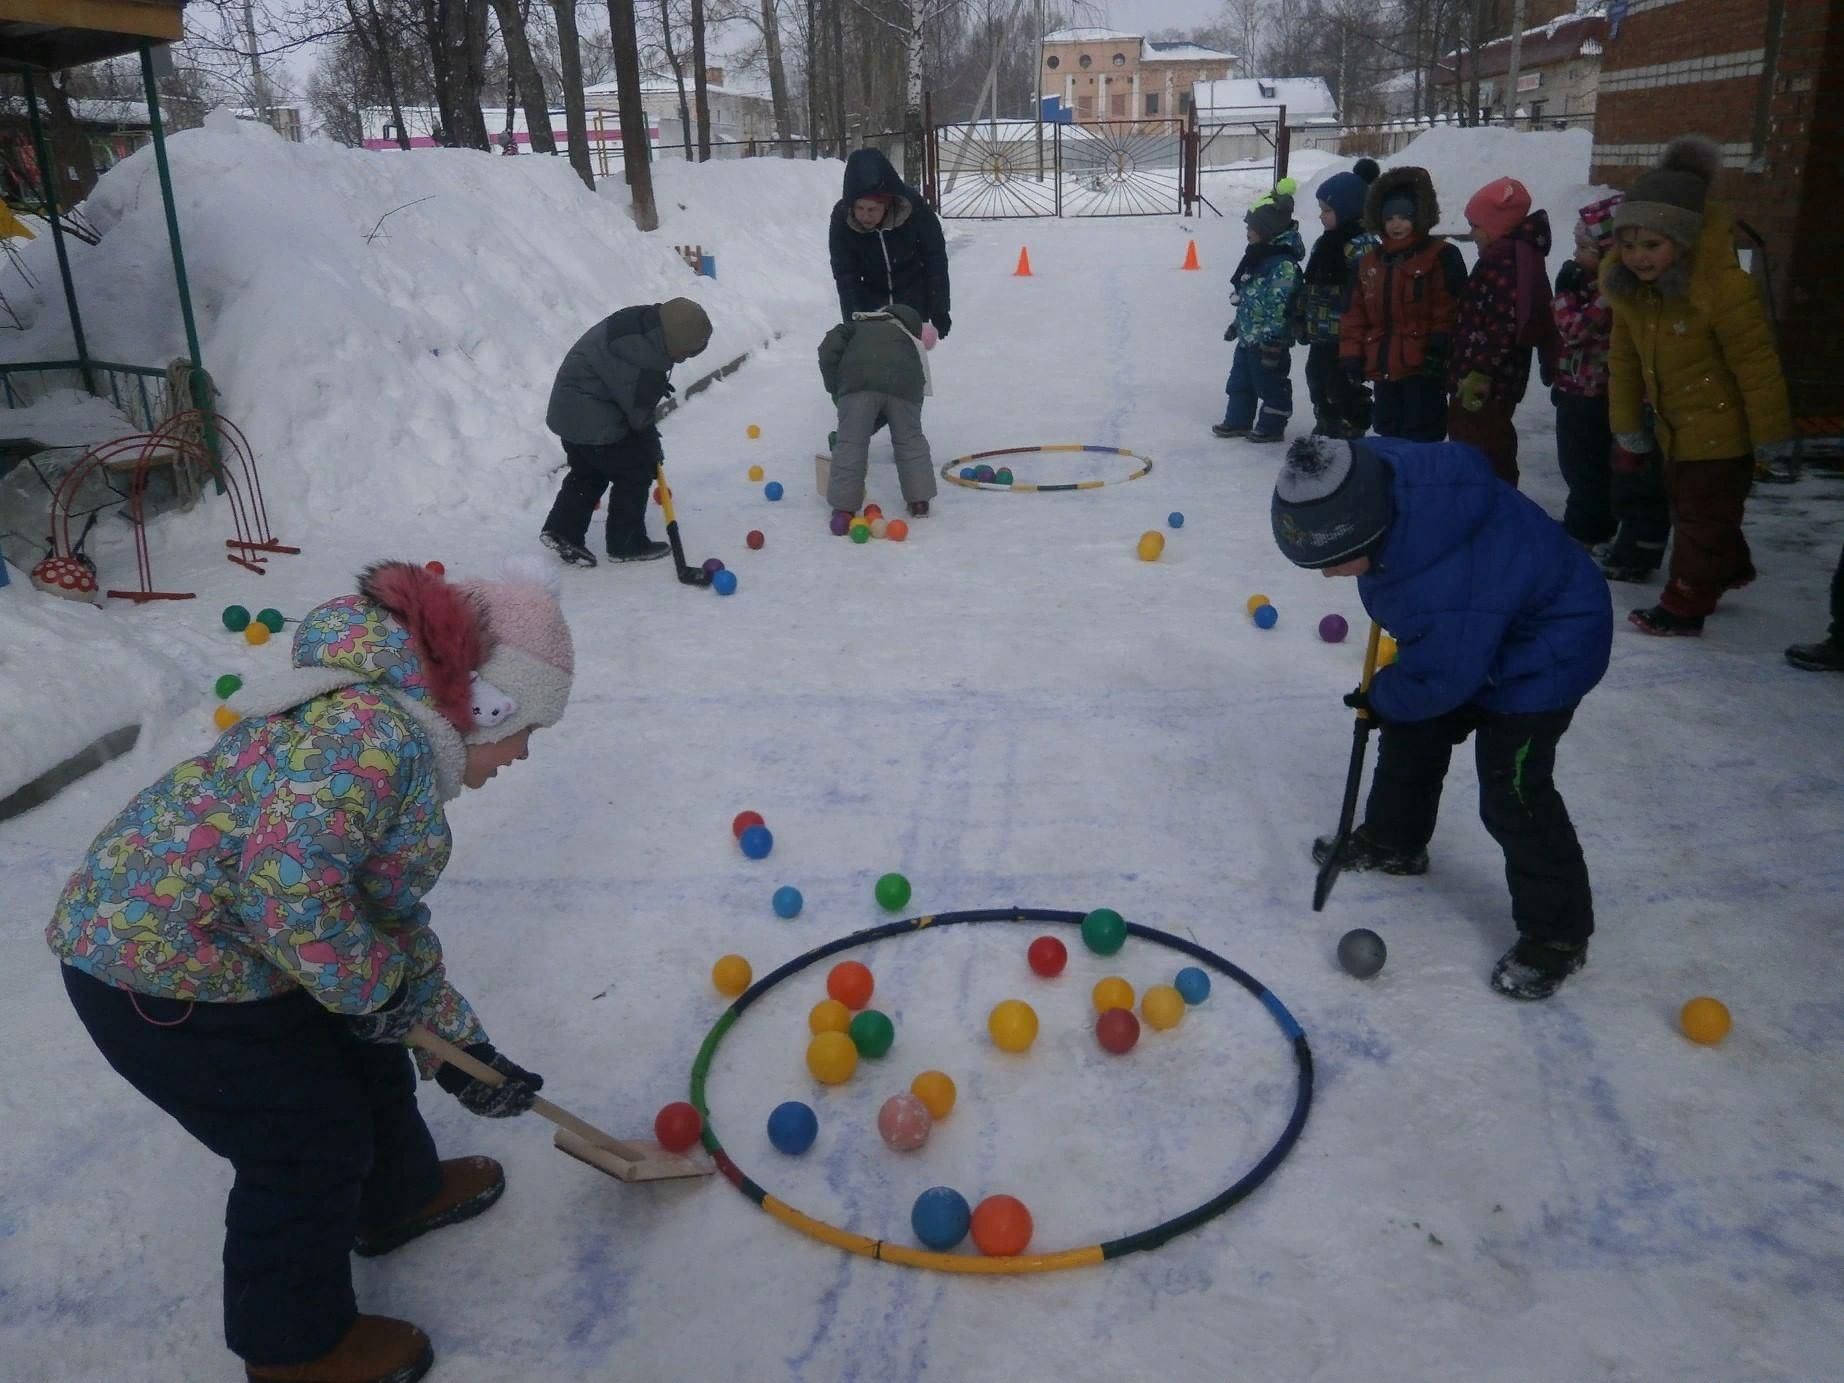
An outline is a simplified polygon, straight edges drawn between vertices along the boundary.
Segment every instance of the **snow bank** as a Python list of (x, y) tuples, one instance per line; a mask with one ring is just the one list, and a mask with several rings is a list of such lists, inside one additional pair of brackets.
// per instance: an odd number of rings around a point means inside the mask
[(1567, 246), (1578, 209), (1612, 189), (1597, 189), (1589, 180), (1593, 134), (1585, 128), (1562, 131), (1522, 132), (1496, 127), (1437, 127), (1424, 132), (1396, 155), (1379, 161), (1386, 167), (1413, 164), (1429, 169), (1442, 208), (1441, 229), (1450, 233), (1464, 232), (1464, 204), (1479, 188), (1498, 177), (1515, 176), (1530, 190), (1533, 207), (1547, 210), (1559, 244)]

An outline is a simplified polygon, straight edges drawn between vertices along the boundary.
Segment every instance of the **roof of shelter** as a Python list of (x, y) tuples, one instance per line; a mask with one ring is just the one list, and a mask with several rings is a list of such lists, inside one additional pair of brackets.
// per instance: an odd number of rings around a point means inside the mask
[(138, 51), (143, 43), (169, 43), (182, 38), (184, 0), (0, 0), (0, 69), (15, 70), (27, 67), (49, 70), (60, 70)]

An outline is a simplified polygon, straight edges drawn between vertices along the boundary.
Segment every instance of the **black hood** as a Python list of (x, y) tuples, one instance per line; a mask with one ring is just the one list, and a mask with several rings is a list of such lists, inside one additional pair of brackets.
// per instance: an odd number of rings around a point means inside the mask
[(896, 197), (908, 198), (911, 194), (892, 164), (882, 152), (874, 148), (863, 148), (853, 152), (848, 158), (843, 177), (843, 198), (848, 203), (862, 197), (878, 193)]

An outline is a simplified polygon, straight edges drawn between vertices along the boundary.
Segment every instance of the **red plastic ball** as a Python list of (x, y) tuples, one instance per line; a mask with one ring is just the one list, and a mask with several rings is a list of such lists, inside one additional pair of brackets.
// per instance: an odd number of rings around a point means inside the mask
[(652, 491), (652, 502), (656, 505), (662, 505), (662, 492), (657, 484)]
[(1030, 1213), (1022, 1202), (1010, 1195), (995, 1195), (982, 1200), (973, 1213), (971, 1223), (972, 1238), (979, 1251), (986, 1256), (1007, 1257), (1023, 1253), (1030, 1241), (1034, 1227)]
[(445, 575), (446, 567), (440, 560), (431, 560), (425, 564), (425, 569), (431, 573), (438, 576)]
[(657, 1141), (670, 1152), (681, 1153), (689, 1149), (699, 1140), (703, 1128), (702, 1119), (695, 1107), (687, 1102), (680, 1101), (667, 1104), (656, 1115), (654, 1130)]
[(759, 530), (751, 530), (747, 533), (745, 541), (748, 548), (752, 550), (760, 550), (764, 545), (766, 536)]
[(740, 839), (744, 831), (753, 826), (765, 825), (764, 819), (759, 813), (747, 810), (738, 814), (733, 818), (732, 829), (734, 838)]
[(1106, 1051), (1115, 1054), (1125, 1054), (1136, 1045), (1140, 1035), (1141, 1027), (1137, 1018), (1130, 1009), (1114, 1008), (1104, 1012), (1098, 1017), (1095, 1029), (1097, 1040)]
[(874, 989), (874, 981), (871, 971), (859, 961), (844, 961), (834, 966), (827, 977), (827, 989), (829, 996), (855, 1012), (862, 1009), (868, 1004)]
[(1052, 936), (1040, 936), (1030, 944), (1027, 954), (1028, 962), (1034, 973), (1045, 978), (1053, 978), (1061, 974), (1067, 962), (1067, 949), (1061, 941)]

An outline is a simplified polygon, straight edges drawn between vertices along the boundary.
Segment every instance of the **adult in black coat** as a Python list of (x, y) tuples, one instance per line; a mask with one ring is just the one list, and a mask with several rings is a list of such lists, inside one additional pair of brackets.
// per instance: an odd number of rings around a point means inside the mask
[(888, 159), (874, 148), (852, 152), (845, 167), (842, 196), (832, 211), (829, 236), (831, 266), (839, 294), (842, 321), (850, 321), (855, 312), (877, 311), (894, 303), (909, 306), (945, 339), (951, 328), (949, 273), (945, 241), (940, 221), (918, 191), (904, 184)]

